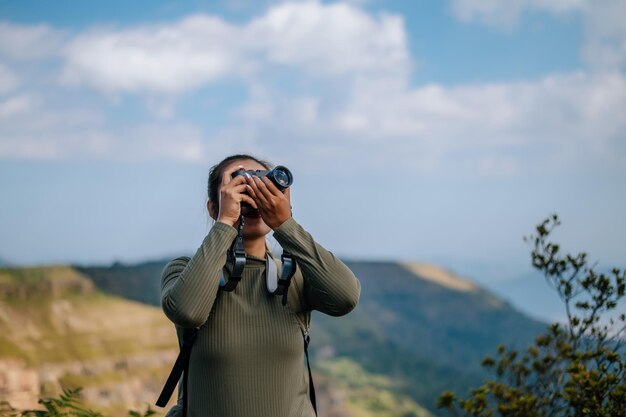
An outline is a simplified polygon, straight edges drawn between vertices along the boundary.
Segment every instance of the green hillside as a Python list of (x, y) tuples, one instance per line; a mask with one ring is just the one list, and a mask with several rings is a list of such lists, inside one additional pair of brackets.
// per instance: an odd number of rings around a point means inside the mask
[[(525, 344), (543, 329), (544, 325), (527, 318), (485, 290), (435, 267), (414, 268), (410, 265), (388, 262), (345, 262), (360, 279), (363, 288), (359, 305), (349, 316), (337, 319), (319, 314), (315, 316), (315, 344), (320, 353), (330, 350), (336, 356), (351, 358), (369, 372), (393, 376), (400, 390), (436, 413), (436, 398), (443, 390), (452, 389), (463, 392), (482, 380), (481, 360), (488, 353), (493, 353), (498, 343)], [(429, 277), (416, 275), (415, 269), (427, 273)]]
[(96, 290), (93, 282), (73, 268), (66, 266), (53, 266), (34, 268), (0, 268), (0, 386), (1, 400), (7, 400), (18, 408), (35, 407), (39, 396), (52, 395), (67, 387), (83, 386), (85, 400), (95, 408), (111, 414), (125, 414), (128, 408), (145, 408), (145, 402), (153, 402), (161, 383), (166, 376), (167, 368), (175, 358), (177, 347), (174, 330), (158, 308), (112, 296)]
[(110, 266), (75, 266), (76, 269), (86, 275), (100, 288), (111, 294), (118, 295), (125, 298), (157, 306), (160, 305), (159, 297), (160, 291), (160, 278), (161, 272), (167, 261), (154, 261), (133, 265), (126, 265), (119, 263), (115, 263)]
[[(446, 389), (463, 392), (481, 382), (483, 375), (479, 364), (485, 355), (493, 352), (499, 343), (524, 345), (543, 329), (544, 325), (526, 317), (492, 294), (470, 282), (432, 265), (408, 265), (392, 262), (345, 261), (362, 283), (362, 292), (359, 307), (347, 316), (337, 319), (314, 313), (312, 335), (312, 350), (315, 357), (314, 366), (317, 372), (354, 388), (351, 378), (344, 372), (338, 375), (329, 371), (338, 369), (337, 364), (347, 361), (364, 374), (388, 378), (390, 382), (386, 391), (423, 405), (436, 415), (438, 411), (435, 405), (437, 396)], [(115, 265), (111, 267), (81, 267), (81, 271), (92, 279), (102, 289), (121, 296), (159, 305), (159, 288), (160, 274), (166, 260), (135, 265)]]

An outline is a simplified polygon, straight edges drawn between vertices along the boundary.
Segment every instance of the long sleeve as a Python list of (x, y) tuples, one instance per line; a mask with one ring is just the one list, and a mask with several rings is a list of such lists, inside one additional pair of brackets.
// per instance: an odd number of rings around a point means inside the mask
[(274, 236), (283, 248), (292, 254), (296, 260), (303, 275), (305, 300), (309, 308), (334, 316), (340, 316), (348, 313), (357, 305), (360, 294), (360, 283), (349, 268), (331, 253), (314, 241), (311, 235), (302, 228), (294, 219), (290, 218), (275, 230)]
[(162, 273), (161, 286), (161, 303), (166, 316), (173, 322), (182, 327), (199, 327), (206, 321), (215, 300), (219, 287), (219, 279), (227, 259), (227, 253), (238, 232), (234, 228), (217, 221), (213, 226), (192, 258), (177, 258), (167, 264)]

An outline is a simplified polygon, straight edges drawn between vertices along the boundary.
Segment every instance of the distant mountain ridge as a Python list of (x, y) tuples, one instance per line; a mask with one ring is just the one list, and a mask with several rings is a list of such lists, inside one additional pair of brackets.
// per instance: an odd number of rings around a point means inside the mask
[(6, 259), (1, 256), (0, 257), (0, 267), (6, 267), (11, 266), (11, 262), (10, 262)]
[[(484, 356), (494, 352), (498, 343), (526, 345), (545, 328), (544, 324), (526, 317), (501, 299), (472, 282), (432, 264), (405, 264), (394, 262), (344, 260), (362, 283), (361, 301), (353, 313), (341, 318), (331, 318), (321, 314), (314, 314), (312, 333), (312, 349), (317, 358), (314, 364), (348, 358), (368, 373), (393, 377), (398, 392), (408, 395), (437, 415), (436, 398), (443, 390), (450, 389), (463, 392), (481, 382), (483, 375), (480, 364)], [(99, 288), (112, 293), (158, 306), (160, 302), (160, 274), (168, 259), (131, 265), (116, 264), (110, 267), (79, 267), (80, 271), (91, 278)], [(317, 366), (319, 373), (333, 367)]]
[[(320, 401), (329, 417), (411, 416), (428, 417), (439, 414), (435, 402), (441, 392), (448, 389), (461, 393), (481, 382), (483, 375), (480, 363), (485, 354), (493, 353), (499, 343), (523, 345), (544, 329), (545, 325), (527, 318), (501, 299), (469, 280), (460, 277), (436, 265), (373, 261), (344, 260), (361, 282), (362, 292), (358, 307), (346, 317), (334, 318), (314, 313), (312, 335), (313, 364), (320, 386)], [(120, 416), (139, 398), (152, 403), (174, 359), (177, 349), (173, 326), (165, 317), (159, 307), (161, 272), (167, 261), (159, 260), (131, 265), (116, 263), (110, 266), (55, 266), (31, 268), (0, 268), (0, 393), (10, 392), (10, 398), (32, 403), (37, 395), (67, 385), (84, 385), (87, 399)], [(9, 381), (27, 381), (17, 387)]]

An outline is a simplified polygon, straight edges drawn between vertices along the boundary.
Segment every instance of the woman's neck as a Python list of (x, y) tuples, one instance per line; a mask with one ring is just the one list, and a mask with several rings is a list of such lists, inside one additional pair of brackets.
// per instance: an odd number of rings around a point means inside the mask
[(244, 244), (245, 254), (261, 258), (265, 258), (266, 248), (266, 242), (264, 237), (257, 239), (244, 239)]

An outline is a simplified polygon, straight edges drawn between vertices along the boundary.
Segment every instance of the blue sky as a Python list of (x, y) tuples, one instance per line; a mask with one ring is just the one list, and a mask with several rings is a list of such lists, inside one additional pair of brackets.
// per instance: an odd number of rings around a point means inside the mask
[(344, 257), (436, 262), (488, 285), (512, 280), (528, 272), (528, 248), (522, 240), (546, 216), (557, 211), (564, 222), (558, 236), (570, 250), (586, 250), (602, 263), (623, 265), (626, 251), (624, 218), (626, 159), (626, 5), (620, 0), (410, 1), (236, 1), (188, 1), (86, 2), (2, 1), (0, 10), (0, 257), (17, 264), (133, 262), (194, 252), (211, 225), (204, 210), (207, 168), (231, 153), (248, 152), (290, 167), (296, 176), (292, 194), (295, 218), (329, 249)]

